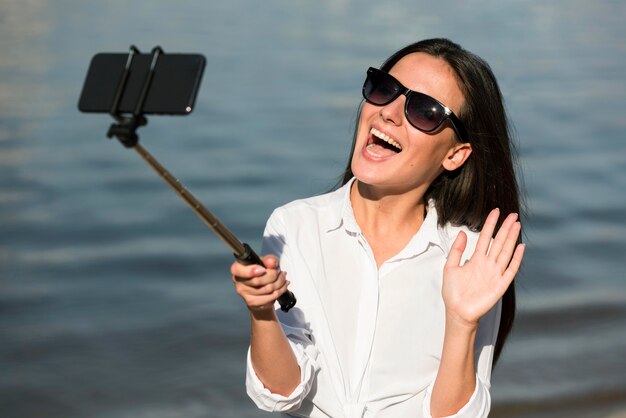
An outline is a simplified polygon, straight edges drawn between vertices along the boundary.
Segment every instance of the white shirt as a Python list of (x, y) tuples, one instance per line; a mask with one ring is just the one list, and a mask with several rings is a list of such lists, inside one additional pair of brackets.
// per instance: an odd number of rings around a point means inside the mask
[[(443, 268), (452, 243), (461, 229), (469, 236), (463, 262), (473, 253), (478, 234), (463, 227), (437, 228), (437, 214), (432, 201), (422, 226), (405, 248), (378, 268), (371, 249), (355, 220), (349, 196), (353, 181), (329, 194), (292, 202), (275, 210), (268, 221), (264, 235), (262, 254), (276, 254), (280, 259), (281, 269), (287, 273), (298, 304), (287, 313), (278, 310), (279, 319), (294, 351), (301, 370), (301, 384), (287, 397), (271, 393), (256, 376), (248, 353), (246, 385), (249, 396), (262, 410), (283, 412), (287, 416), (349, 418), (365, 417), (414, 418), (430, 417), (430, 395), (440, 362), (444, 338), (445, 312), (441, 292)], [(502, 307), (500, 302), (480, 320), (475, 346), (477, 378), (476, 390), (469, 401), (454, 417), (486, 418), (490, 409), (489, 389), (492, 360)]]

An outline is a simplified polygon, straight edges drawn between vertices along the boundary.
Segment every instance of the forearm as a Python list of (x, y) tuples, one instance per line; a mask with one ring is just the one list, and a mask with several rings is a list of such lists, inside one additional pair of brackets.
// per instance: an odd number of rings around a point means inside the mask
[(290, 395), (300, 382), (300, 369), (293, 351), (285, 335), (273, 309), (258, 311), (251, 311), (251, 335), (250, 352), (252, 364), (255, 372), (259, 379), (270, 392), (286, 396)]
[(476, 374), (474, 362), (474, 349), (477, 327), (466, 324), (461, 324), (447, 315), (445, 333), (441, 361), (433, 388), (430, 405), (431, 415), (435, 417), (442, 417), (456, 414), (470, 399), (476, 388)]

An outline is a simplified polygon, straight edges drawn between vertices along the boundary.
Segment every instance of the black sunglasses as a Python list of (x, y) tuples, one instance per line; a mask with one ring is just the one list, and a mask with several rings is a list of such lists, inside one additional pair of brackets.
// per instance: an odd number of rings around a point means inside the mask
[(446, 119), (450, 120), (454, 129), (463, 142), (468, 142), (467, 131), (458, 117), (446, 106), (428, 95), (410, 90), (389, 74), (376, 68), (370, 67), (367, 72), (367, 77), (363, 86), (362, 93), (365, 100), (370, 103), (379, 106), (383, 106), (392, 102), (402, 94), (406, 96), (405, 115), (410, 124), (421, 131), (428, 133), (436, 131)]

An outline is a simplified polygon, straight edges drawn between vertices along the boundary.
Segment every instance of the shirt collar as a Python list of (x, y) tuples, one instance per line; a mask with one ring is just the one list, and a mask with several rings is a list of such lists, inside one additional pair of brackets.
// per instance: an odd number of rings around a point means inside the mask
[(405, 248), (389, 260), (389, 262), (410, 258), (418, 255), (424, 252), (432, 245), (437, 246), (446, 253), (444, 241), (443, 243), (441, 232), (438, 226), (438, 216), (434, 199), (429, 199), (427, 214), (420, 228), (405, 247)]
[(334, 192), (335, 196), (331, 203), (331, 209), (326, 220), (324, 230), (327, 232), (335, 231), (345, 225), (346, 230), (349, 232), (356, 233), (360, 232), (360, 230), (354, 216), (350, 199), (350, 190), (355, 180), (354, 176), (343, 186)]

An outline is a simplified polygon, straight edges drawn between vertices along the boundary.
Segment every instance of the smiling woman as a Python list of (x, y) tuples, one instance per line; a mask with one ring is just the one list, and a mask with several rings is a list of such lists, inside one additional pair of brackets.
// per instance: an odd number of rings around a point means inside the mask
[[(235, 287), (250, 311), (252, 328), (247, 377), (248, 393), (260, 408), (293, 416), (318, 417), (486, 417), (490, 409), (490, 378), (493, 361), (498, 357), (512, 323), (515, 305), (513, 281), (523, 258), (524, 245), (520, 243), (519, 202), (505, 112), (496, 80), (484, 61), (444, 38), (416, 42), (396, 53), (379, 70), (370, 68), (363, 89), (364, 98), (354, 138), (352, 154), (340, 188), (328, 194), (291, 203), (273, 211), (264, 233), (264, 266), (231, 265)], [(299, 297), (298, 306), (288, 313), (277, 312), (273, 305), (289, 286)]]

